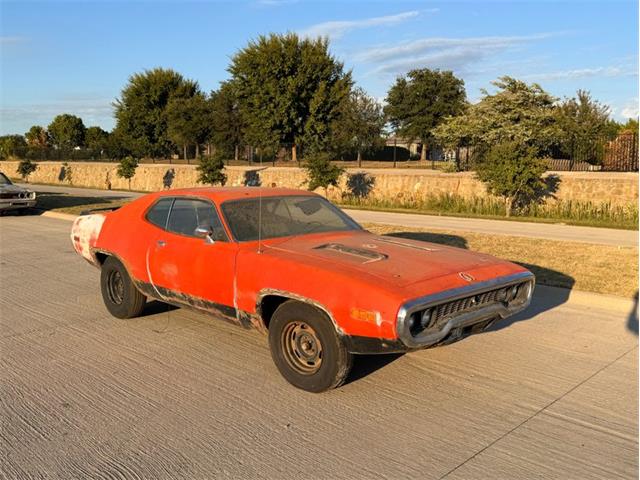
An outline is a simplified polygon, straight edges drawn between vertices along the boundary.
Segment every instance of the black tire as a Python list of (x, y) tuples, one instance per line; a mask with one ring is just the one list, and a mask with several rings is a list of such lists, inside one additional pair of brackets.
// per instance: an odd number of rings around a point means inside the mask
[(269, 341), (272, 358), (283, 377), (294, 386), (303, 390), (317, 393), (338, 387), (345, 381), (351, 369), (353, 359), (338, 335), (331, 321), (325, 313), (310, 305), (301, 302), (290, 300), (280, 305), (274, 313), (269, 324)]
[(125, 319), (133, 318), (139, 316), (143, 311), (146, 301), (146, 297), (137, 290), (123, 264), (115, 257), (109, 255), (102, 266), (101, 273), (101, 290), (104, 303), (108, 311), (116, 318)]

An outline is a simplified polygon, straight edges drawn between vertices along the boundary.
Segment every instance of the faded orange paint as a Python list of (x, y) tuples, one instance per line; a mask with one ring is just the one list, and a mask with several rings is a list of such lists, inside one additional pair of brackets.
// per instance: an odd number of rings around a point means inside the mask
[[(78, 217), (72, 229), (73, 246), (82, 256), (92, 258), (97, 251), (116, 255), (123, 263), (136, 283), (150, 283), (156, 287), (229, 307), (241, 315), (258, 316), (257, 301), (264, 290), (287, 292), (296, 297), (304, 297), (329, 312), (340, 334), (397, 340), (396, 317), (402, 304), (418, 297), (469, 285), (460, 272), (470, 274), (476, 282), (527, 271), (521, 266), (483, 254), (446, 246), (411, 240), (378, 236), (366, 231), (346, 231), (303, 235), (263, 240), (259, 250), (257, 241), (206, 243), (203, 239), (171, 233), (148, 222), (145, 218), (146, 211), (158, 198), (182, 196), (208, 199), (218, 207), (227, 200), (263, 196), (316, 195), (298, 190), (249, 187), (239, 188), (199, 188), (164, 191), (146, 195), (114, 211), (100, 215), (101, 220), (90, 220), (86, 217)], [(363, 259), (331, 248), (321, 249), (316, 247), (328, 244), (336, 244), (373, 251), (380, 254), (383, 259)], [(228, 238), (233, 238), (225, 219), (221, 216)]]

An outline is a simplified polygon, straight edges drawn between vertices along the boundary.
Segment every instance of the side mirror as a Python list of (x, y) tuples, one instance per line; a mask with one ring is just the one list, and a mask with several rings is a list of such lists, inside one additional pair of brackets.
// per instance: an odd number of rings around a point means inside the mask
[(197, 237), (205, 239), (206, 244), (211, 244), (215, 243), (215, 242), (213, 238), (213, 228), (210, 226), (200, 226), (196, 228), (194, 232)]

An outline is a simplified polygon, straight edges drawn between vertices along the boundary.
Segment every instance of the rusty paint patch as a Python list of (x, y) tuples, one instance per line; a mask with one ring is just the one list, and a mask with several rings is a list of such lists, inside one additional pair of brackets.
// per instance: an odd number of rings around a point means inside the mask
[(70, 237), (75, 251), (92, 264), (97, 265), (98, 263), (92, 250), (96, 243), (105, 220), (105, 216), (101, 214), (93, 214), (80, 216), (75, 220), (72, 226)]

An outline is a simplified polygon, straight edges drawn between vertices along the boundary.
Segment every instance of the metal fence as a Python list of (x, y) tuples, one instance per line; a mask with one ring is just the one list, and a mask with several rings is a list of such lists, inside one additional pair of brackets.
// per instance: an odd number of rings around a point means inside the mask
[[(557, 171), (623, 171), (631, 172), (639, 170), (638, 134), (634, 132), (624, 132), (612, 138), (603, 137), (578, 145), (560, 145), (550, 152), (547, 169)], [(450, 149), (444, 149), (435, 145), (429, 146), (426, 152), (426, 160), (420, 160), (422, 146), (413, 146), (388, 145), (375, 151), (366, 152), (358, 163), (355, 154), (336, 158), (335, 163), (344, 167), (375, 168), (435, 169), (451, 171), (472, 171), (479, 149), (473, 146)], [(41, 161), (81, 161), (114, 162), (118, 160), (107, 157), (103, 152), (86, 149), (67, 149), (19, 147), (12, 152), (15, 157)], [(229, 159), (225, 163), (236, 166), (268, 165), (277, 166), (300, 166), (304, 160), (300, 154), (296, 162), (291, 159), (288, 148), (282, 148), (278, 154), (263, 158), (250, 147), (241, 147), (238, 153), (237, 159)], [(170, 158), (155, 159), (151, 158), (140, 159), (142, 163), (197, 164), (197, 159), (191, 158), (187, 160), (174, 156)]]

